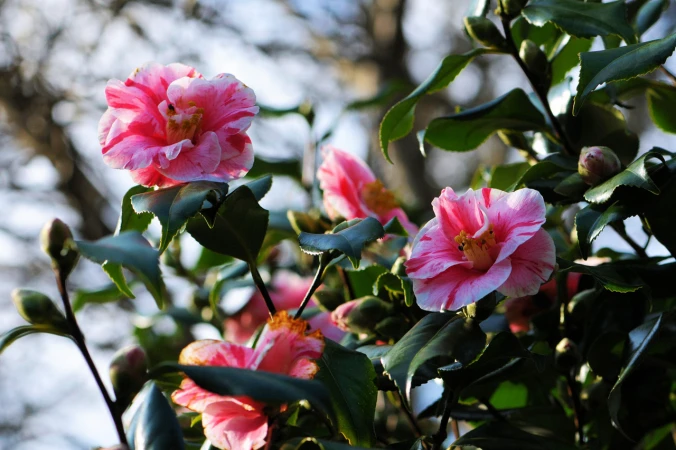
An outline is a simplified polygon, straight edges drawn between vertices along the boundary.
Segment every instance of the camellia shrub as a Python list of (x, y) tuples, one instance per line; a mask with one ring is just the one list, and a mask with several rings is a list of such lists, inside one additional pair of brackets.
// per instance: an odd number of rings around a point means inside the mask
[[(254, 92), (231, 74), (222, 74), (208, 80), (190, 66), (147, 64), (135, 70), (125, 81), (111, 80), (105, 90), (108, 108), (98, 124), (103, 160), (112, 168), (128, 170), (136, 184), (123, 198), (116, 234), (93, 242), (75, 240), (67, 225), (56, 219), (45, 226), (41, 239), (56, 276), (62, 306), (39, 292), (18, 288), (12, 295), (18, 311), (28, 323), (1, 336), (0, 351), (27, 334), (49, 333), (70, 338), (83, 354), (106, 402), (119, 437), (115, 449), (206, 450), (391, 448), (395, 450), (484, 449), (674, 449), (676, 412), (676, 264), (671, 256), (649, 257), (623, 222), (637, 215), (646, 235), (676, 255), (676, 162), (670, 149), (654, 148), (638, 156), (639, 142), (622, 113), (636, 97), (645, 97), (652, 121), (663, 132), (676, 133), (676, 79), (662, 65), (676, 47), (676, 33), (648, 42), (640, 37), (659, 18), (668, 1), (499, 0), (497, 5), (475, 0), (464, 25), (476, 48), (467, 53), (448, 55), (422, 84), (388, 110), (379, 127), (380, 145), (387, 160), (389, 143), (412, 133), (417, 101), (446, 87), (474, 58), (514, 58), (530, 82), (530, 93), (517, 88), (483, 105), (431, 120), (417, 135), (421, 145), (457, 152), (471, 151), (494, 134), (523, 155), (523, 162), (478, 169), (468, 190), (441, 189), (427, 213), (411, 215), (363, 161), (344, 150), (317, 143), (318, 169), (308, 191), (321, 201), (310, 211), (268, 211), (258, 204), (271, 187), (273, 173), (301, 177), (295, 164), (258, 161), (247, 130), (258, 113), (282, 114), (257, 106)], [(177, 324), (172, 335), (138, 324), (134, 336), (138, 345), (122, 348), (110, 363), (111, 394), (94, 365), (75, 315), (84, 305), (134, 297), (130, 284), (141, 282), (156, 301), (160, 316)], [(107, 290), (69, 293), (67, 278), (81, 257), (99, 263), (115, 285)], [(179, 275), (195, 286), (191, 302), (183, 308), (170, 303), (161, 272)], [(592, 241), (608, 226), (634, 250), (592, 249)], [(180, 235), (189, 234), (203, 249), (194, 267), (183, 266)], [(191, 326), (210, 323), (225, 339), (194, 340)], [(143, 234), (155, 217), (161, 225), (160, 242), (151, 242)], [(312, 126), (313, 112), (304, 106), (284, 113), (303, 115)], [(232, 292), (247, 287), (245, 300), (233, 304)], [(591, 52), (594, 37), (605, 47)]]

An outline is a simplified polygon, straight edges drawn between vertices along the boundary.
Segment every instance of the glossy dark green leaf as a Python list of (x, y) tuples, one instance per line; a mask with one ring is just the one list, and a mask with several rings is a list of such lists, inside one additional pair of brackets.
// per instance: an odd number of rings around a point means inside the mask
[(181, 450), (185, 449), (183, 434), (175, 413), (168, 401), (153, 382), (132, 424), (133, 432), (130, 441), (131, 450)]
[(590, 93), (600, 84), (629, 79), (649, 73), (659, 67), (673, 52), (676, 45), (676, 33), (663, 39), (625, 46), (619, 48), (594, 52), (585, 52), (580, 54), (581, 68), (576, 96), (574, 101), (573, 114), (577, 114)]
[(144, 186), (137, 185), (128, 190), (123, 197), (121, 205), (121, 214), (117, 224), (115, 234), (118, 234), (124, 231), (133, 231), (144, 232), (147, 228), (152, 220), (154, 214), (147, 212), (137, 213), (132, 206), (131, 197), (135, 195), (145, 193), (152, 189)]
[(650, 115), (655, 125), (663, 131), (670, 133), (676, 133), (676, 116), (674, 113), (674, 106), (676, 103), (676, 88), (668, 85), (657, 85), (647, 90), (647, 98)]
[(271, 175), (268, 174), (246, 183), (245, 184), (253, 193), (257, 201), (260, 201), (269, 191), (271, 189), (273, 180)]
[(81, 310), (86, 304), (102, 304), (114, 302), (127, 297), (119, 289), (116, 284), (112, 283), (101, 288), (93, 290), (87, 290), (79, 289), (75, 292), (71, 301), (74, 312)]
[(505, 191), (509, 191), (511, 188), (523, 175), (527, 171), (532, 167), (529, 163), (522, 162), (522, 163), (507, 164), (494, 167), (491, 173), (490, 185), (489, 187)]
[[(160, 308), (162, 307), (164, 294), (164, 286), (159, 265), (159, 252), (151, 246), (148, 242), (139, 232), (129, 231), (117, 235), (105, 237), (95, 242), (77, 241), (78, 249), (84, 257), (100, 264), (109, 264), (122, 266), (133, 272), (144, 284), (153, 297)], [(119, 287), (120, 280), (111, 278)], [(122, 273), (116, 271), (113, 273)]]
[(494, 422), (489, 422), (474, 429), (468, 432), (453, 443), (452, 446), (463, 447), (471, 447), (483, 450), (573, 450), (578, 448), (576, 446), (548, 438), (528, 433), (511, 425), (505, 421), (498, 421)]
[(514, 185), (510, 186), (507, 190), (513, 190), (518, 187), (534, 181), (546, 179), (558, 174), (563, 173), (569, 174), (577, 171), (577, 159), (556, 153), (547, 156), (543, 160), (527, 169), (526, 171)]
[(659, 20), (662, 13), (669, 5), (669, 0), (649, 0), (640, 7), (635, 18), (635, 27), (638, 35), (640, 36)]
[(394, 217), (386, 223), (383, 227), (386, 234), (392, 234), (392, 235), (408, 237), (408, 233), (401, 223), (397, 217)]
[(375, 381), (377, 376), (372, 363), (364, 354), (350, 350), (326, 338), (324, 351), (321, 358), (317, 362), (319, 366), (315, 379), (321, 382), (328, 388), (332, 404), (337, 417), (336, 427), (352, 445), (358, 446), (371, 447), (375, 441), (374, 422), (376, 403), (378, 391)]
[(674, 225), (676, 222), (676, 208), (674, 208), (674, 200), (676, 197), (676, 178), (672, 174), (669, 180), (662, 188), (660, 194), (653, 199), (653, 201), (645, 205), (644, 216), (654, 237), (667, 248), (672, 255), (676, 254), (676, 232), (674, 232)]
[(114, 263), (107, 261), (102, 264), (102, 268), (117, 288), (119, 293), (122, 295), (135, 300), (135, 296), (132, 290), (130, 285), (127, 281), (121, 264)]
[(581, 38), (591, 38), (598, 36), (618, 35), (628, 43), (636, 42), (634, 31), (627, 21), (624, 2), (618, 1), (606, 3), (582, 2), (574, 0), (531, 0), (521, 13), (528, 21), (537, 26), (542, 26), (550, 21), (570, 35)]
[(622, 385), (627, 376), (639, 365), (650, 344), (658, 332), (662, 323), (662, 315), (659, 315), (657, 318), (644, 323), (630, 332), (628, 344), (629, 345), (628, 360), (620, 376), (612, 389), (608, 398), (608, 406), (611, 419), (614, 426), (622, 432), (622, 426), (620, 422), (620, 416), (622, 405)]
[(188, 221), (187, 230), (201, 245), (215, 252), (234, 257), (250, 264), (254, 264), (259, 253), (266, 233), (269, 213), (259, 205), (252, 191), (247, 186), (241, 186), (228, 196), (215, 217), (214, 226), (210, 227), (202, 217), (196, 217)]
[(385, 233), (383, 227), (378, 220), (371, 217), (363, 219), (356, 219), (340, 224), (329, 234), (315, 234), (303, 232), (299, 234), (298, 238), (301, 249), (305, 252), (316, 255), (331, 251), (336, 251), (345, 255), (351, 262), (354, 268), (358, 268), (361, 257), (361, 252), (365, 245), (378, 239), (383, 237)]
[(573, 263), (557, 257), (557, 262), (560, 271), (570, 271), (590, 275), (606, 289), (612, 292), (627, 293), (636, 291), (644, 286), (643, 282), (638, 278), (629, 276), (632, 274), (624, 272), (619, 273), (617, 268), (611, 264), (602, 264), (598, 266), (587, 266)]
[(590, 50), (593, 41), (590, 39), (571, 37), (569, 41), (563, 47), (556, 56), (552, 59), (551, 63), (552, 79), (551, 84), (555, 85), (561, 82), (565, 79), (566, 74), (580, 63), (579, 54)]
[(563, 33), (555, 26), (551, 23), (547, 23), (542, 26), (535, 26), (530, 23), (522, 16), (519, 16), (512, 22), (511, 29), (513, 40), (517, 49), (520, 48), (524, 40), (530, 40), (543, 50), (548, 59), (552, 59), (564, 37)]
[(624, 170), (608, 180), (592, 188), (585, 193), (584, 197), (588, 202), (601, 204), (609, 200), (616, 189), (621, 186), (625, 186), (643, 189), (656, 195), (660, 193), (660, 189), (649, 176), (646, 161), (652, 158), (664, 159), (664, 155), (670, 153), (657, 149), (653, 149), (640, 157), (632, 163)]
[(162, 236), (159, 248), (160, 252), (165, 251), (170, 242), (190, 218), (194, 216), (204, 208), (208, 209), (218, 207), (228, 190), (228, 184), (205, 181), (197, 181), (186, 184), (136, 195), (132, 197), (131, 201), (134, 208), (137, 212), (147, 211), (153, 213), (159, 220), (162, 226)]
[(587, 259), (590, 253), (592, 243), (605, 227), (607, 225), (615, 221), (623, 220), (634, 215), (627, 207), (616, 203), (605, 209), (600, 209), (592, 205), (588, 205), (577, 213), (575, 219), (575, 223), (577, 231), (579, 248), (583, 259)]
[(27, 325), (14, 328), (0, 335), (0, 354), (8, 348), (13, 343), (19, 339), (26, 336), (37, 333), (44, 333), (67, 337), (69, 336), (52, 325)]
[(410, 85), (399, 80), (392, 80), (384, 83), (382, 87), (374, 96), (353, 101), (349, 103), (345, 106), (345, 110), (350, 111), (357, 111), (369, 108), (386, 106), (390, 104), (396, 95), (410, 89)]
[(269, 160), (256, 157), (253, 166), (246, 176), (251, 177), (260, 177), (268, 174), (287, 176), (299, 181), (300, 181), (302, 177), (300, 160), (295, 159)]
[(354, 292), (355, 298), (364, 297), (364, 296), (373, 295), (373, 288), (379, 276), (385, 273), (389, 273), (389, 271), (386, 267), (379, 265), (371, 265), (359, 270), (351, 270), (347, 272), (348, 277), (352, 286)]
[(494, 133), (500, 130), (519, 131), (548, 130), (542, 113), (533, 104), (522, 89), (514, 89), (508, 93), (488, 103), (475, 107), (450, 116), (438, 118), (431, 121), (426, 130), (419, 135), (421, 144), (423, 140), (441, 149), (453, 151), (466, 151), (475, 149)]
[(384, 117), (380, 125), (379, 136), (381, 148), (387, 160), (391, 162), (388, 152), (388, 146), (390, 142), (400, 139), (410, 133), (413, 127), (415, 107), (422, 96), (436, 92), (448, 86), (455, 78), (475, 57), (488, 52), (486, 49), (476, 49), (462, 55), (450, 55), (446, 57), (429, 77), (410, 94), (391, 108)]
[(231, 367), (201, 366), (182, 365), (175, 363), (164, 363), (152, 370), (153, 376), (176, 372), (182, 372), (202, 388), (219, 395), (238, 396), (248, 396), (255, 400), (268, 403), (283, 404), (303, 400), (307, 400), (316, 408), (325, 413), (335, 422), (335, 417), (329, 392), (322, 382), (315, 380), (307, 380), (269, 372), (249, 370)]

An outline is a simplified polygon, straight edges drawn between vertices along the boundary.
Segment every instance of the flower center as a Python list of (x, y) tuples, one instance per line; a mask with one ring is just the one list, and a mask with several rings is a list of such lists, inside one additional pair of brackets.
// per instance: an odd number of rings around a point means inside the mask
[(494, 260), (489, 253), (489, 249), (496, 244), (495, 235), (491, 224), (486, 231), (476, 238), (472, 237), (464, 231), (461, 231), (459, 235), (455, 237), (455, 242), (459, 245), (458, 249), (463, 252), (468, 261), (473, 262), (473, 268), (478, 270), (485, 271), (489, 269), (493, 264)]
[(204, 109), (196, 107), (195, 103), (190, 101), (189, 108), (179, 111), (173, 104), (169, 104), (166, 111), (167, 120), (166, 129), (167, 141), (169, 145), (183, 140), (188, 139), (195, 143), (196, 137), (199, 133), (201, 123)]
[(362, 190), (362, 198), (367, 207), (377, 215), (382, 215), (399, 206), (399, 205), (392, 192), (386, 189), (379, 179), (375, 181), (365, 184)]

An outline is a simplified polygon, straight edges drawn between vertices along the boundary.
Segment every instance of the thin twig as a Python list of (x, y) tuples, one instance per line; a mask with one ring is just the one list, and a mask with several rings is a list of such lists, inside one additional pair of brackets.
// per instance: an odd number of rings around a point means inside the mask
[(639, 257), (643, 258), (647, 258), (648, 256), (644, 248), (634, 241), (627, 233), (623, 223), (617, 224), (619, 223), (614, 223), (610, 225), (622, 239), (628, 244), (629, 244)]
[(261, 293), (265, 301), (267, 307), (269, 311), (270, 316), (276, 315), (276, 309), (263, 280), (255, 264), (249, 264), (250, 271), (254, 282)]
[(314, 292), (318, 289), (322, 282), (325, 270), (330, 260), (326, 253), (325, 253), (320, 256), (319, 265), (316, 273), (312, 283), (306, 294), (295, 315), (294, 318), (297, 319), (301, 317), (302, 313), (309, 302)]
[(491, 413), (492, 417), (499, 421), (504, 422), (506, 421), (506, 419), (498, 409), (493, 406), (487, 398), (480, 398), (479, 401), (485, 406), (487, 410)]
[(584, 429), (583, 431), (584, 423), (583, 412), (580, 397), (580, 390), (573, 374), (575, 369), (573, 369), (566, 375), (566, 379), (568, 386), (569, 394), (573, 403), (573, 406), (575, 418), (575, 422), (578, 434), (580, 446), (584, 444)]
[(448, 424), (451, 417), (451, 410), (454, 405), (455, 401), (455, 397), (453, 393), (449, 390), (445, 389), (443, 396), (445, 397), (444, 402), (444, 408), (440, 423), (439, 428), (437, 432), (433, 437), (434, 444), (433, 445), (432, 450), (441, 450), (444, 441), (448, 435)]
[(537, 80), (532, 72), (528, 68), (520, 57), (511, 32), (510, 23), (509, 19), (503, 18), (502, 23), (505, 36), (510, 53), (516, 61), (528, 79), (535, 93), (538, 97), (552, 125), (555, 136), (561, 142), (564, 152), (569, 155), (573, 155), (573, 149), (560, 123), (553, 113), (549, 104), (547, 97), (547, 92), (540, 87)]
[(659, 68), (663, 73), (665, 76), (669, 78), (672, 84), (676, 85), (676, 75), (675, 75), (664, 66), (662, 64)]
[(98, 372), (91, 356), (87, 348), (83, 334), (79, 326), (72, 308), (66, 288), (66, 277), (62, 275), (59, 270), (55, 270), (58, 288), (64, 307), (66, 318), (70, 328), (74, 340), (93, 376), (108, 408), (115, 425), (116, 430), (121, 444), (128, 446), (126, 436), (122, 422), (121, 413), (112, 399), (105, 386)]
[(355, 299), (355, 294), (354, 289), (350, 280), (346, 272), (343, 268), (339, 267), (337, 267), (338, 273), (340, 277), (348, 292), (348, 300), (352, 300)]

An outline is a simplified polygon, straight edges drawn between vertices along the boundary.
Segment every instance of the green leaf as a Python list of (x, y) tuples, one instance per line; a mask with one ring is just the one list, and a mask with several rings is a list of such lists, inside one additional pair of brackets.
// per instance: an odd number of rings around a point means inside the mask
[(574, 101), (573, 114), (577, 115), (588, 95), (600, 84), (629, 79), (649, 73), (659, 67), (673, 52), (676, 45), (676, 33), (665, 38), (613, 49), (594, 52), (585, 52), (580, 54), (581, 68), (576, 96)]
[(628, 361), (621, 374), (611, 391), (608, 398), (608, 406), (611, 419), (613, 424), (618, 430), (622, 431), (622, 427), (619, 418), (622, 405), (622, 384), (627, 377), (640, 363), (644, 354), (652, 341), (655, 337), (662, 323), (662, 315), (660, 314), (657, 318), (644, 323), (630, 332), (628, 342), (629, 346)]
[(389, 273), (389, 270), (383, 266), (379, 265), (373, 265), (357, 270), (352, 270), (346, 271), (354, 292), (355, 298), (365, 297), (363, 296), (373, 295), (374, 286), (380, 276), (385, 273)]
[(489, 422), (470, 431), (454, 442), (451, 446), (464, 447), (471, 447), (483, 450), (573, 450), (578, 447), (548, 438), (528, 433), (505, 422), (498, 421), (496, 422)]
[(409, 237), (408, 233), (401, 223), (397, 217), (394, 217), (386, 223), (383, 227), (386, 234), (392, 234), (398, 236)]
[(512, 186), (516, 183), (531, 166), (530, 164), (524, 162), (520, 163), (516, 163), (497, 166), (494, 167), (491, 173), (490, 186), (492, 188), (499, 189), (505, 191), (509, 191)]
[(478, 356), (484, 348), (486, 341), (486, 336), (479, 326), (478, 322), (473, 319), (466, 319), (457, 315), (441, 327), (416, 353), (409, 365), (406, 382), (406, 396), (409, 397), (414, 384), (413, 379), (419, 369), (428, 361), (437, 358), (456, 359), (463, 364), (468, 364)]
[(119, 293), (120, 294), (127, 297), (131, 299), (136, 299), (134, 294), (126, 280), (123, 270), (122, 265), (107, 261), (102, 264), (102, 268), (117, 288)]
[[(159, 252), (151, 246), (148, 242), (139, 232), (129, 231), (113, 236), (109, 236), (93, 242), (76, 241), (79, 250), (84, 257), (100, 264), (118, 264), (130, 270), (139, 277), (153, 297), (161, 309), (163, 303), (164, 285), (159, 266)], [(113, 279), (114, 282), (119, 280)]]
[(270, 372), (256, 371), (231, 367), (201, 366), (182, 365), (175, 363), (163, 363), (151, 371), (151, 376), (155, 377), (164, 373), (182, 372), (202, 388), (219, 395), (236, 396), (247, 396), (257, 401), (276, 404), (283, 404), (303, 400), (307, 400), (315, 407), (326, 414), (336, 423), (330, 395), (324, 384), (319, 381), (302, 379)]
[(87, 304), (102, 304), (114, 302), (126, 297), (123, 293), (121, 293), (116, 284), (112, 283), (101, 288), (93, 290), (88, 290), (78, 289), (74, 294), (72, 301), (72, 306), (74, 313), (80, 310)]
[(257, 201), (259, 201), (268, 193), (271, 188), (272, 184), (272, 176), (268, 174), (258, 178), (250, 182), (243, 184), (246, 186), (252, 191)]
[(228, 191), (228, 184), (205, 181), (198, 181), (186, 184), (136, 195), (132, 197), (131, 201), (134, 208), (137, 212), (148, 211), (153, 213), (159, 220), (162, 226), (162, 236), (159, 248), (161, 254), (166, 249), (171, 241), (190, 218), (194, 216), (204, 208), (208, 209), (216, 209)]
[(354, 268), (358, 268), (361, 257), (361, 252), (365, 245), (378, 239), (383, 237), (385, 233), (383, 227), (377, 219), (370, 217), (363, 219), (354, 219), (340, 224), (329, 234), (316, 234), (301, 232), (298, 237), (299, 243), (301, 248), (304, 252), (316, 255), (331, 251), (337, 251), (345, 255), (351, 262)]
[(652, 87), (647, 90), (647, 99), (649, 111), (651, 117), (656, 126), (665, 132), (672, 133), (676, 133), (676, 118), (673, 112), (673, 105), (676, 104), (676, 87), (660, 84)]
[(654, 237), (667, 248), (672, 255), (676, 254), (676, 234), (674, 231), (674, 224), (676, 220), (676, 211), (673, 206), (676, 195), (676, 178), (672, 173), (671, 177), (662, 188), (660, 194), (654, 198), (651, 202), (645, 205), (644, 216)]
[(604, 210), (589, 204), (575, 215), (575, 224), (577, 229), (578, 241), (581, 255), (583, 259), (587, 259), (591, 250), (591, 245), (594, 240), (608, 224), (619, 220), (623, 220), (634, 215), (627, 207), (617, 202)]
[(144, 232), (152, 221), (153, 215), (147, 212), (138, 213), (133, 209), (131, 201), (132, 196), (150, 191), (152, 189), (143, 186), (137, 185), (128, 190), (123, 197), (121, 205), (121, 214), (116, 229), (115, 234), (118, 234), (124, 231), (133, 231)]
[(643, 282), (635, 277), (630, 277), (631, 274), (626, 272), (619, 273), (616, 266), (609, 264), (602, 264), (598, 266), (587, 266), (573, 263), (557, 257), (557, 263), (561, 272), (568, 271), (590, 275), (606, 289), (612, 292), (627, 293), (636, 291), (644, 286)]
[(468, 8), (466, 16), (473, 17), (477, 16), (481, 16), (485, 17), (488, 12), (490, 5), (490, 0), (471, 0)]
[(561, 154), (556, 153), (547, 156), (543, 160), (527, 169), (527, 170), (514, 185), (508, 188), (509, 191), (513, 190), (522, 185), (535, 181), (549, 178), (562, 172), (571, 173), (577, 171), (577, 160), (573, 158), (565, 156)]
[(210, 227), (202, 217), (196, 217), (188, 221), (187, 230), (201, 245), (215, 252), (234, 257), (254, 265), (266, 234), (269, 213), (259, 205), (252, 191), (247, 186), (241, 186), (228, 196), (215, 217), (214, 226)]
[(218, 312), (218, 305), (223, 294), (223, 288), (225, 284), (233, 280), (233, 278), (238, 278), (242, 277), (248, 273), (248, 265), (241, 261), (235, 261), (235, 262), (227, 264), (211, 272), (207, 279), (214, 279), (214, 280), (209, 293), (209, 301), (213, 311), (216, 315)]
[(296, 438), (284, 444), (281, 448), (281, 450), (364, 450), (364, 447), (357, 447), (342, 443), (334, 442), (322, 439), (318, 439), (313, 437), (307, 437), (305, 438)]
[(384, 117), (380, 125), (379, 136), (381, 148), (386, 159), (391, 162), (388, 152), (388, 146), (390, 142), (400, 139), (410, 133), (413, 127), (415, 107), (422, 96), (436, 92), (448, 86), (455, 78), (475, 57), (490, 51), (486, 49), (475, 49), (463, 55), (450, 55), (446, 57), (429, 77), (410, 94), (391, 108)]
[(46, 333), (60, 336), (69, 337), (69, 336), (53, 326), (49, 325), (27, 325), (23, 326), (20, 326), (10, 330), (0, 335), (0, 354), (6, 350), (9, 346), (17, 340), (25, 336), (37, 333)]
[(409, 307), (413, 305), (415, 301), (412, 285), (412, 283), (408, 277), (389, 272), (385, 272), (378, 276), (373, 286), (373, 295), (379, 295), (383, 289), (391, 294), (400, 295), (404, 295), (404, 303)]
[(552, 81), (552, 85), (555, 85), (563, 81), (564, 81), (566, 74), (579, 64), (579, 54), (590, 50), (593, 41), (590, 39), (586, 39), (571, 37), (569, 41), (551, 61)]
[(608, 180), (588, 190), (584, 196), (585, 200), (592, 203), (603, 203), (609, 200), (612, 196), (614, 191), (621, 186), (625, 186), (643, 189), (656, 195), (660, 193), (660, 189), (649, 176), (646, 161), (652, 158), (656, 158), (664, 160), (663, 156), (669, 152), (657, 149), (653, 149), (640, 157), (632, 163), (624, 170)]
[(139, 410), (135, 416), (129, 434), (130, 446), (132, 450), (181, 450), (185, 448), (182, 431), (173, 409), (162, 393), (152, 382), (150, 388)]
[(635, 20), (635, 27), (638, 35), (640, 36), (659, 20), (662, 12), (666, 10), (669, 4), (669, 0), (650, 0), (641, 6), (637, 13)]
[(466, 151), (474, 149), (499, 130), (520, 131), (546, 131), (547, 127), (543, 115), (532, 103), (523, 90), (515, 89), (508, 93), (488, 103), (461, 112), (450, 116), (438, 118), (431, 121), (426, 130), (422, 131), (419, 136), (420, 143), (425, 141), (441, 149), (453, 151)]
[(628, 43), (636, 42), (634, 31), (627, 21), (626, 16), (626, 9), (623, 1), (618, 1), (606, 3), (581, 2), (576, 0), (531, 0), (521, 14), (531, 23), (537, 26), (543, 26), (550, 21), (567, 33), (578, 38), (591, 38), (598, 36), (616, 35), (621, 37)]
[(300, 160), (294, 159), (269, 160), (256, 157), (252, 168), (247, 174), (248, 177), (260, 177), (268, 174), (287, 176), (299, 181), (300, 181), (302, 177)]
[(370, 447), (375, 443), (374, 422), (376, 403), (378, 391), (375, 381), (377, 376), (372, 363), (366, 355), (347, 349), (326, 338), (324, 351), (321, 358), (317, 362), (320, 368), (314, 379), (322, 382), (329, 390), (331, 402), (337, 415), (337, 428), (347, 439), (351, 445)]

